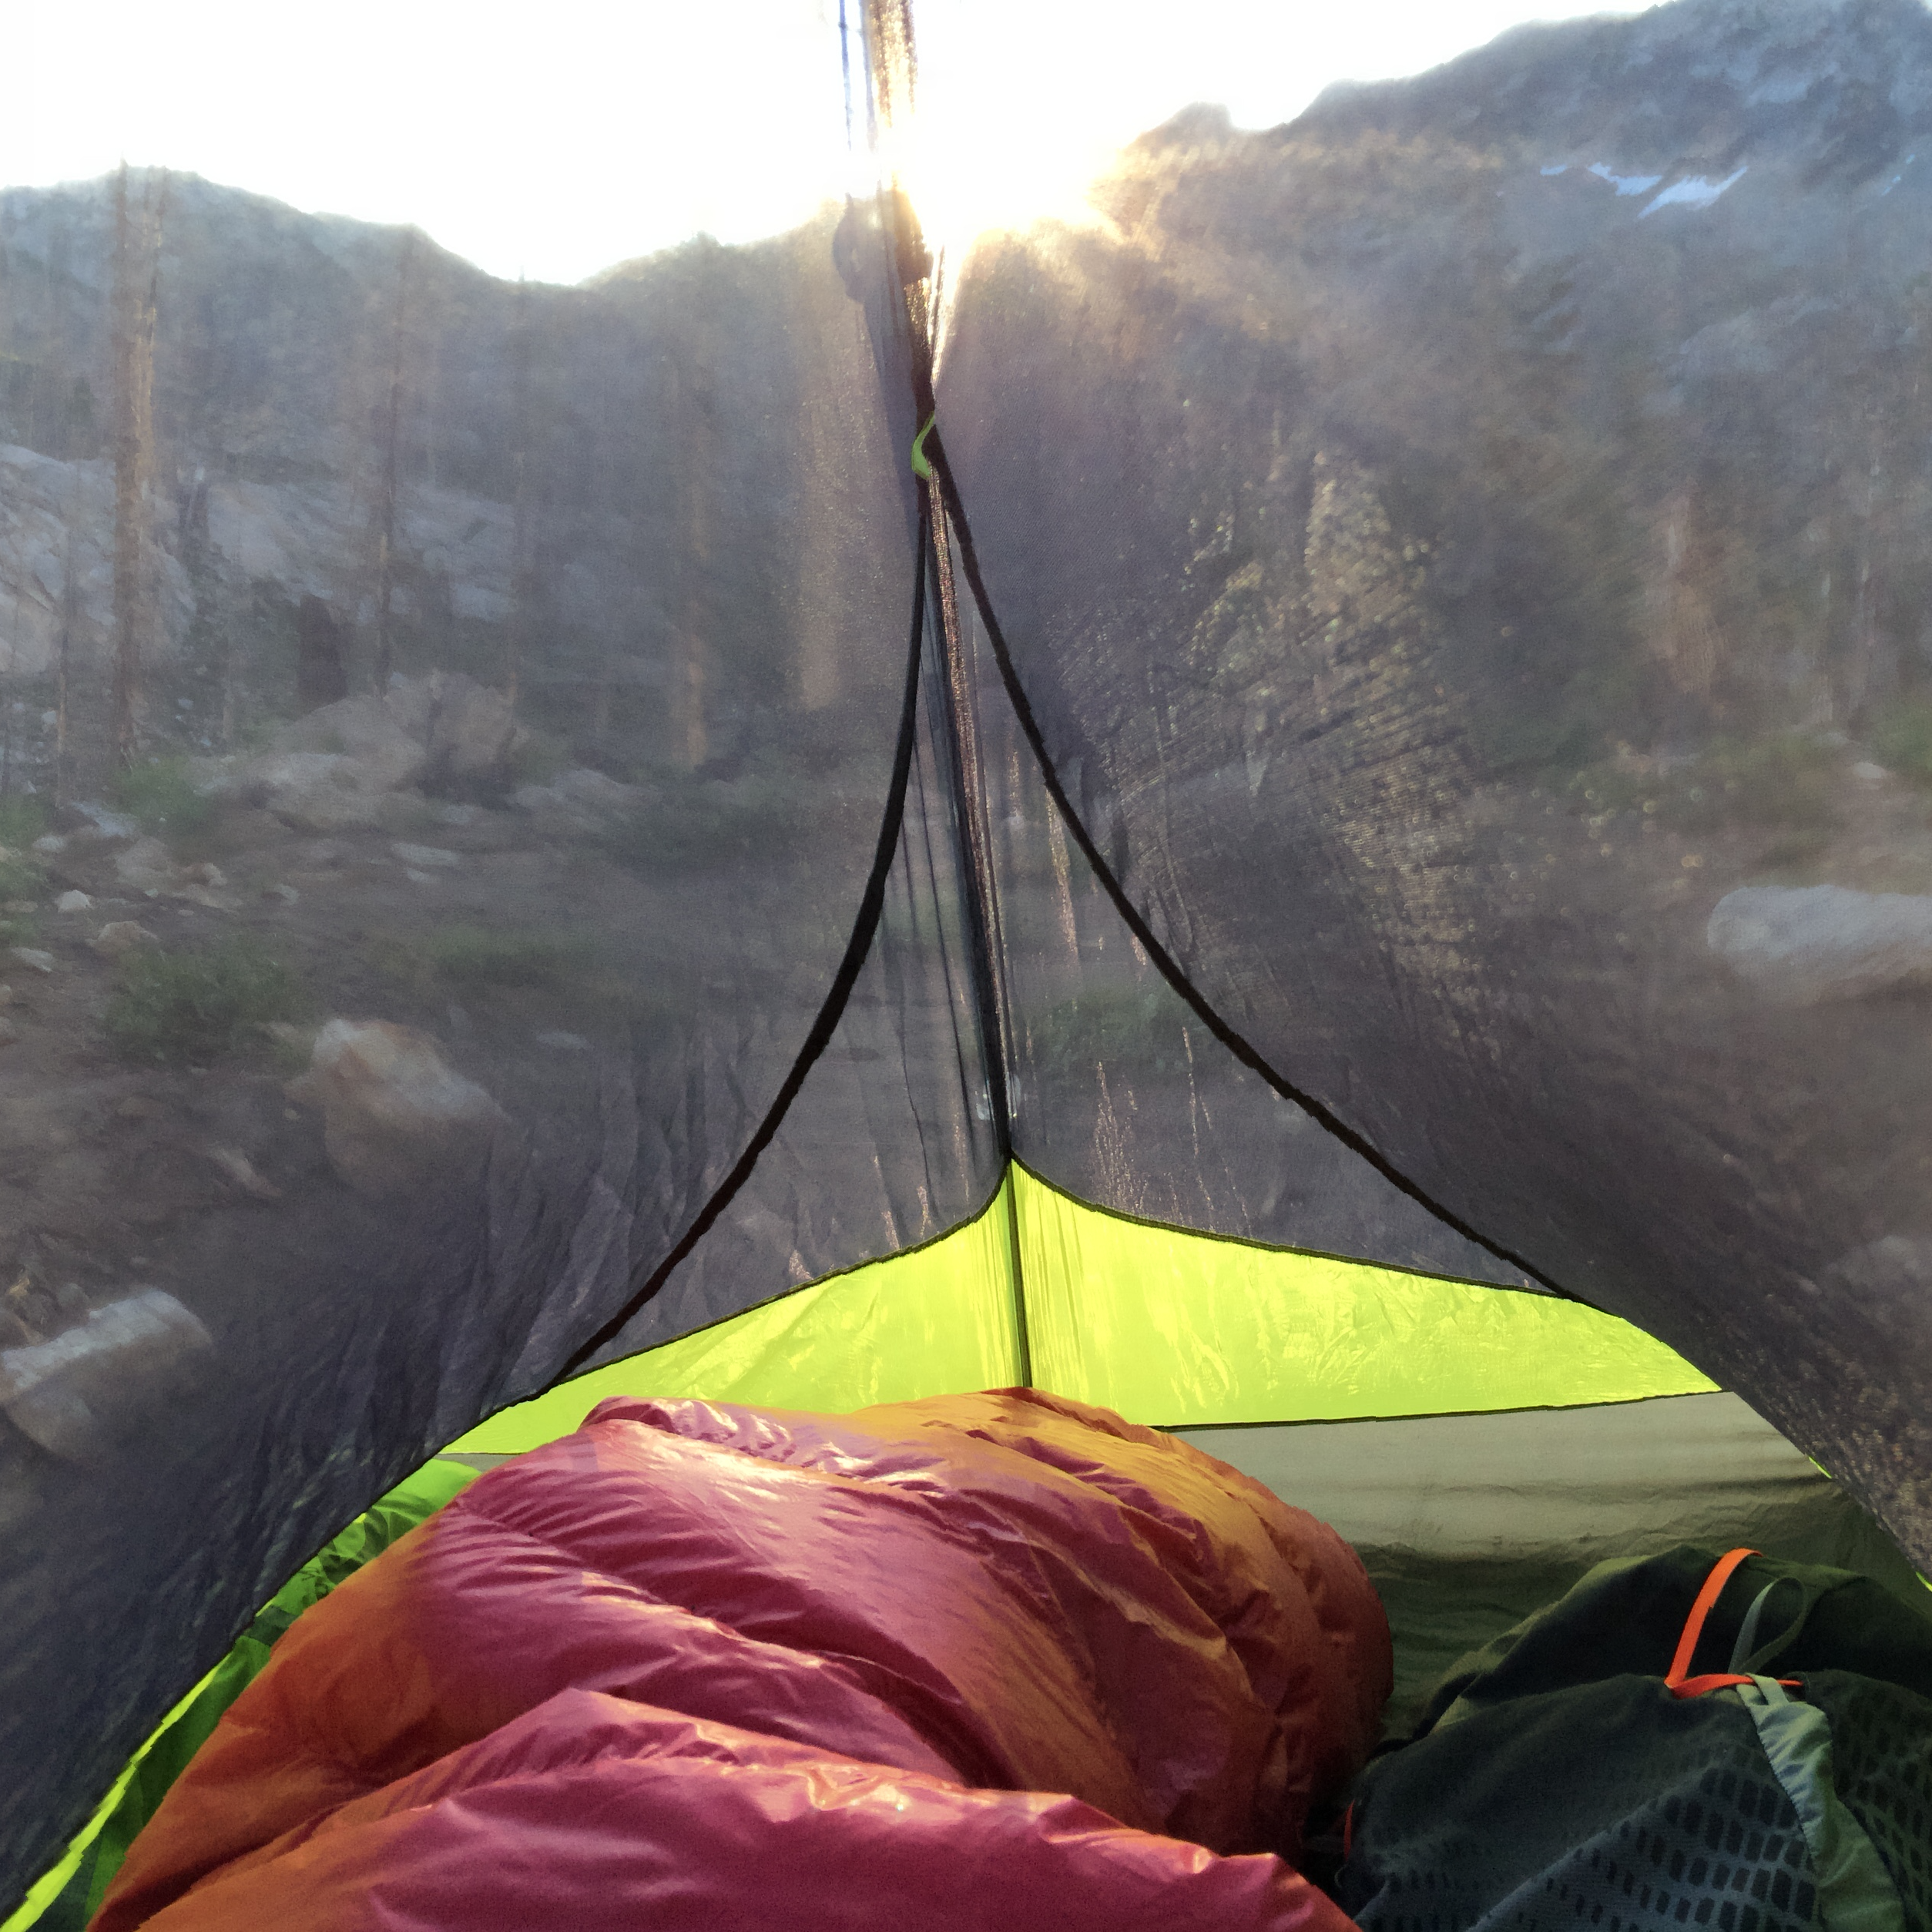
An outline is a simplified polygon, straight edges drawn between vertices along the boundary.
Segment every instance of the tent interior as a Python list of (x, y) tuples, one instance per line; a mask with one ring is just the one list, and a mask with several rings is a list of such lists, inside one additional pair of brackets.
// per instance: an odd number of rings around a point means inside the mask
[(1932, 27), (1921, 5), (1697, 1), (1518, 30), (1417, 79), (1339, 88), (1263, 132), (1188, 106), (1115, 155), (1080, 208), (1001, 228), (941, 227), (946, 186), (911, 138), (944, 52), (1004, 44), (941, 6), (919, 61), (907, 0), (841, 0), (793, 82), (846, 171), (809, 219), (760, 240), (686, 240), (569, 284), (492, 275), (414, 228), (322, 215), (158, 165), (0, 198), (0, 1907), (6, 1932), (86, 1925), (132, 1836), (297, 1613), (483, 1469), (566, 1435), (612, 1394), (820, 1411), (1030, 1386), (1181, 1436), (1335, 1527), (1363, 1558), (1394, 1635), (1394, 1736), (1449, 1666), (1615, 1557), (1708, 1543), (1859, 1571), (1922, 1609), (1932, 1557), (1932, 386), (1926, 386)]

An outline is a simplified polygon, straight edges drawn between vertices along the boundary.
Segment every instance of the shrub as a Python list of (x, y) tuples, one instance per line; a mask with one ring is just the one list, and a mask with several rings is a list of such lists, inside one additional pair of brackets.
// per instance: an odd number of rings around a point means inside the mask
[(295, 973), (252, 937), (240, 934), (199, 951), (170, 951), (143, 948), (124, 955), (119, 970), (119, 985), (106, 1014), (106, 1028), (116, 1050), (129, 1058), (168, 1064), (203, 1062), (254, 1043), (252, 1035), (269, 1022), (303, 1018), (309, 1004)]
[(741, 780), (729, 784), (683, 779), (665, 783), (651, 803), (612, 830), (606, 840), (612, 857), (642, 871), (664, 874), (723, 870), (790, 858), (803, 846), (811, 813), (804, 793), (779, 781), (760, 777)]
[(548, 785), (572, 765), (569, 746), (560, 737), (527, 726), (510, 756), (510, 774), (513, 785)]
[(1876, 718), (1872, 733), (1872, 747), (1877, 761), (1900, 775), (1920, 784), (1932, 785), (1932, 700), (1917, 698), (1900, 700), (1885, 708)]
[(121, 772), (113, 787), (115, 800), (149, 833), (175, 840), (200, 831), (211, 821), (216, 810), (215, 800), (197, 792), (185, 759), (165, 757)]
[(12, 794), (0, 797), (0, 847), (23, 852), (48, 830), (49, 817), (45, 806), (40, 799)]
[(1815, 847), (1838, 823), (1831, 796), (1838, 753), (1803, 733), (1790, 732), (1744, 742), (1719, 740), (1693, 762), (1668, 773), (1643, 773), (1606, 763), (1587, 768), (1572, 780), (1568, 790), (1581, 809), (1593, 813), (1639, 810), (1679, 830), (1704, 834), (1734, 826), (1768, 827), (1797, 834)]
[(554, 988), (585, 968), (590, 948), (583, 939), (566, 935), (499, 930), (458, 923), (408, 937), (381, 941), (374, 954), (377, 966), (392, 977), (420, 983), (433, 981), (471, 991), (492, 987)]

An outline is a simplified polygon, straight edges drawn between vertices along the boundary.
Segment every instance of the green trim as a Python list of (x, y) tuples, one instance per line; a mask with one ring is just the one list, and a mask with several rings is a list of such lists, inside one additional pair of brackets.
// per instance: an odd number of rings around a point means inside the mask
[(1043, 1388), (1115, 1409), (1133, 1420), (1173, 1427), (1573, 1407), (1714, 1390), (1717, 1385), (1662, 1343), (1621, 1319), (1556, 1296), (1462, 1283), (1149, 1226), (1082, 1205), (1019, 1169), (1017, 1198), (1035, 1380)]
[(38, 1881), (15, 1911), (0, 1925), (0, 1932), (82, 1932), (93, 1917), (136, 1835), (156, 1810), (166, 1791), (214, 1730), (218, 1720), (269, 1661), (274, 1645), (297, 1617), (361, 1567), (447, 1503), (480, 1473), (458, 1464), (432, 1461), (384, 1495), (302, 1567), (263, 1608), (223, 1660), (177, 1703), (143, 1743), (58, 1863)]
[(1817, 1915), (1827, 1932), (1905, 1932), (1905, 1914), (1898, 1890), (1875, 1846), (1834, 1789), (1830, 1721), (1817, 1707), (1791, 1700), (1776, 1679), (1758, 1675), (1732, 1692), (1749, 1711), (1773, 1773), (1793, 1806), (1813, 1866), (1817, 1889)]
[(595, 1404), (611, 1396), (686, 1397), (839, 1413), (884, 1402), (1013, 1385), (1020, 1380), (1022, 1356), (1008, 1249), (1008, 1181), (974, 1220), (925, 1246), (824, 1279), (689, 1336), (575, 1377), (528, 1402), (498, 1413), (449, 1446), (458, 1452), (517, 1453), (574, 1431)]
[(923, 481), (930, 482), (934, 480), (934, 472), (924, 451), (924, 443), (936, 424), (936, 414), (930, 414), (916, 436), (911, 447), (911, 463), (914, 475)]

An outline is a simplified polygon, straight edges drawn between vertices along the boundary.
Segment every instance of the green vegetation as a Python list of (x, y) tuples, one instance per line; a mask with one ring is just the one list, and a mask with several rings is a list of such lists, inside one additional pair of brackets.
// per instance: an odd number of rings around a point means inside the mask
[(0, 847), (22, 853), (49, 829), (49, 818), (45, 805), (39, 799), (11, 794), (0, 798)]
[(1900, 776), (1920, 785), (1932, 786), (1932, 699), (1920, 697), (1900, 699), (1883, 709), (1875, 719), (1871, 735), (1872, 748), (1877, 761)]
[(1693, 761), (1668, 773), (1645, 773), (1606, 763), (1587, 767), (1571, 782), (1570, 793), (1579, 808), (1592, 814), (1639, 811), (1679, 832), (1709, 833), (1732, 827), (1757, 827), (1785, 832), (1794, 856), (1808, 855), (1835, 828), (1838, 818), (1832, 802), (1832, 774), (1840, 754), (1803, 732), (1786, 732), (1745, 743), (1719, 740)]
[(114, 787), (115, 800), (149, 833), (174, 840), (197, 834), (206, 828), (216, 813), (216, 802), (197, 792), (185, 758), (175, 757), (154, 760), (119, 773)]
[(569, 746), (563, 739), (533, 727), (525, 726), (524, 734), (510, 756), (511, 778), (515, 786), (529, 784), (547, 785), (572, 765)]
[(406, 937), (391, 937), (378, 942), (372, 954), (375, 965), (389, 976), (425, 988), (434, 983), (472, 992), (494, 988), (555, 988), (583, 973), (592, 964), (592, 944), (582, 936), (492, 929), (467, 924), (452, 924)]
[(145, 948), (126, 954), (119, 966), (118, 988), (106, 1013), (106, 1029), (116, 1050), (129, 1059), (176, 1065), (202, 1063), (254, 1044), (258, 1030), (270, 1022), (305, 1018), (310, 1002), (292, 969), (248, 935), (238, 935), (198, 951), (169, 951)]
[(45, 866), (29, 848), (46, 829), (47, 812), (39, 800), (10, 796), (0, 800), (0, 944), (30, 944), (37, 935), (38, 923), (32, 913), (6, 910), (9, 902), (37, 901), (46, 887)]
[(664, 783), (654, 800), (606, 836), (612, 857), (643, 872), (671, 874), (719, 870), (788, 858), (801, 849), (809, 817), (799, 790), (776, 778), (746, 778), (729, 783), (694, 780), (682, 775), (676, 780)]

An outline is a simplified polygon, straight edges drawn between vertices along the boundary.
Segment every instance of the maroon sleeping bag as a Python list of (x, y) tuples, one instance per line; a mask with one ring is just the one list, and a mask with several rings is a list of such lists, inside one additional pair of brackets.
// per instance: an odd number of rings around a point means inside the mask
[(96, 1927), (669, 1926), (830, 1927), (1347, 1927), (1343, 1915), (1273, 1857), (1214, 1856), (1293, 1850), (1310, 1800), (1337, 1788), (1367, 1754), (1390, 1680), (1387, 1627), (1358, 1559), (1328, 1528), (1189, 1446), (1095, 1410), (1026, 1390), (880, 1407), (848, 1417), (769, 1413), (692, 1401), (607, 1400), (575, 1434), (496, 1468), (299, 1620), (135, 1842)]

